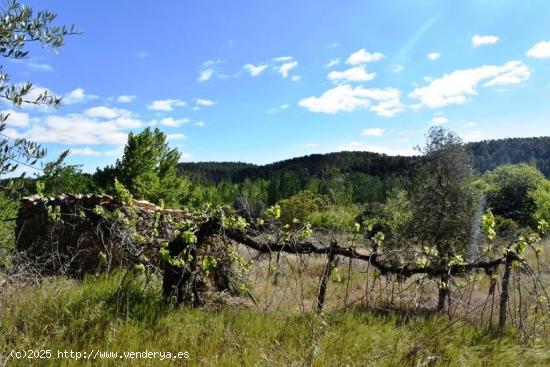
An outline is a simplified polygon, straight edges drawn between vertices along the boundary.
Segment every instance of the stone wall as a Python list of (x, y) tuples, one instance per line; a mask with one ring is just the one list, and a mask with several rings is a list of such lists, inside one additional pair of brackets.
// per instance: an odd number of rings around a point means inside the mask
[(136, 260), (127, 258), (145, 256), (152, 264), (157, 263), (158, 249), (162, 244), (171, 241), (175, 235), (175, 226), (178, 221), (192, 218), (182, 211), (163, 209), (149, 202), (135, 200), (129, 205), (124, 204), (112, 196), (106, 195), (88, 194), (90, 195), (62, 195), (51, 198), (44, 198), (37, 196), (26, 197), (22, 199), (16, 223), (16, 250), (26, 261), (30, 261), (44, 274), (67, 274), (78, 276), (103, 270), (108, 270), (114, 266), (121, 265), (130, 260), (135, 264)]

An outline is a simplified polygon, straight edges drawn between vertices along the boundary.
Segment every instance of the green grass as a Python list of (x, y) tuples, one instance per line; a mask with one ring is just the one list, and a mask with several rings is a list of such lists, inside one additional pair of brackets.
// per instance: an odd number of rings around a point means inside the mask
[(95, 349), (110, 351), (188, 351), (192, 357), (186, 361), (136, 360), (132, 362), (115, 360), (90, 361), (62, 360), (10, 360), (8, 366), (42, 365), (117, 365), (293, 366), (393, 366), (397, 365), (414, 366), (450, 365), (455, 366), (550, 366), (550, 349), (547, 340), (539, 340), (524, 346), (513, 332), (501, 337), (459, 321), (446, 330), (449, 321), (442, 317), (392, 313), (377, 313), (358, 309), (326, 315), (264, 313), (244, 307), (226, 307), (218, 309), (189, 309), (163, 305), (158, 281), (151, 282), (146, 288), (144, 275), (130, 274), (123, 283), (121, 273), (109, 276), (90, 277), (81, 282), (58, 278), (46, 280), (38, 286), (5, 291), (0, 297), (0, 349), (5, 353), (10, 350), (41, 349), (81, 351)]

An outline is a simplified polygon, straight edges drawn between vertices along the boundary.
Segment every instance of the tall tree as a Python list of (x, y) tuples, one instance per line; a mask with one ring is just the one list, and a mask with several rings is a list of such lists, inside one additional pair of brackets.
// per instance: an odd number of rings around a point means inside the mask
[[(437, 250), (440, 266), (446, 266), (458, 256), (463, 256), (471, 239), (471, 224), (474, 212), (475, 195), (472, 186), (472, 166), (462, 140), (454, 133), (439, 127), (434, 127), (429, 130), (425, 147), (420, 150), (423, 154), (422, 163), (415, 178), (412, 200), (412, 226), (411, 231), (417, 241), (424, 245), (433, 247)], [(447, 279), (444, 275), (441, 280), (438, 306), (438, 310), (443, 310), (445, 303), (445, 299), (449, 295)]]
[(119, 180), (137, 197), (158, 203), (162, 200), (169, 206), (184, 204), (188, 198), (189, 190), (189, 183), (185, 178), (177, 176), (177, 164), (181, 155), (177, 149), (169, 147), (166, 135), (158, 129), (153, 130), (147, 128), (139, 134), (130, 133), (124, 151), (122, 159), (116, 163), (115, 170)]

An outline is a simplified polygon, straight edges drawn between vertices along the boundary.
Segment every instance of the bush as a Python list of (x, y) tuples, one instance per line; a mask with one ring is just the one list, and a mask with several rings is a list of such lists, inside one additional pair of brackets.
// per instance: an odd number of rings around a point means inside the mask
[(361, 213), (361, 207), (352, 205), (347, 207), (337, 206), (332, 206), (322, 211), (317, 211), (308, 215), (306, 220), (315, 228), (326, 228), (343, 231), (352, 229), (355, 225), (357, 216)]
[(505, 165), (498, 167), (494, 170), (486, 173), (478, 183), (485, 192), (488, 204), (493, 214), (514, 220), (521, 226), (528, 226), (535, 228), (539, 220), (550, 221), (550, 183), (537, 168), (524, 164), (516, 165)]
[(280, 200), (278, 203), (281, 208), (281, 221), (285, 224), (290, 224), (296, 219), (303, 222), (307, 216), (315, 212), (325, 210), (329, 205), (329, 201), (326, 196), (313, 193), (308, 190), (304, 190), (286, 199)]

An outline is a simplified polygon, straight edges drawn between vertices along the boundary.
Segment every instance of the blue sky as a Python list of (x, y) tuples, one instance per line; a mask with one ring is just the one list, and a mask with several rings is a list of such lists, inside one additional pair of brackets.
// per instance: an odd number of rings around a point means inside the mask
[(12, 111), (7, 133), (35, 140), (47, 147), (50, 161), (65, 148), (73, 150), (69, 162), (82, 164), (87, 172), (114, 162), (120, 155), (128, 132), (154, 126), (164, 130), (185, 161), (240, 161), (263, 163), (309, 154), (345, 150), (367, 150), (391, 154), (413, 154), (413, 147), (422, 143), (428, 127), (439, 124), (458, 132), (467, 141), (500, 138), (550, 135), (550, 26), (547, 19), (550, 9), (549, 1), (476, 0), (358, 1), (217, 0), (185, 1), (78, 1), (43, 0), (24, 2), (36, 9), (48, 9), (59, 13), (58, 24), (76, 24), (83, 34), (68, 38), (64, 47), (57, 52), (33, 47), (31, 58), (18, 62), (4, 61), (4, 70), (16, 81), (28, 81), (64, 97), (64, 105), (55, 111), (28, 107)]

